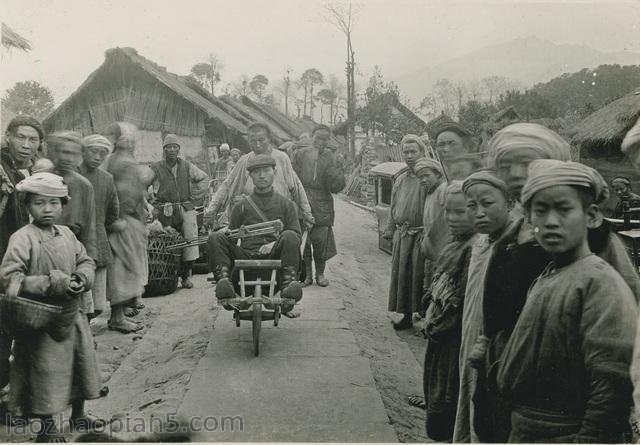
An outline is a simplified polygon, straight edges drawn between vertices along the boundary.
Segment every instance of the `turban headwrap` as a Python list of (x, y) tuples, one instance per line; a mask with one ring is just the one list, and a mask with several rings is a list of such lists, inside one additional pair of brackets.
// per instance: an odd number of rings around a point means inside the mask
[(241, 152), (238, 148), (235, 148), (231, 149), (230, 153), (241, 153)]
[(56, 145), (61, 142), (71, 142), (82, 146), (82, 136), (78, 133), (74, 131), (59, 131), (61, 132), (56, 132), (50, 135), (48, 139), (48, 143), (52, 145)]
[(437, 172), (442, 176), (443, 174), (443, 170), (442, 166), (439, 161), (426, 157), (422, 157), (417, 160), (414, 167), (414, 171), (416, 174), (420, 171), (424, 169), (429, 169), (433, 170)]
[(541, 125), (532, 123), (516, 123), (508, 126), (497, 132), (490, 140), (488, 144), (489, 158), (490, 166), (495, 167), (500, 158), (505, 154), (513, 150), (528, 148), (533, 150), (540, 154), (541, 158), (565, 161), (570, 161), (570, 148), (568, 143), (559, 135), (555, 132)]
[(82, 141), (82, 145), (86, 148), (91, 147), (96, 147), (105, 149), (107, 152), (111, 152), (113, 148), (112, 143), (105, 137), (99, 134), (94, 134), (85, 137)]
[(446, 194), (447, 198), (450, 195), (463, 193), (463, 181), (459, 180), (452, 180), (448, 185), (446, 190)]
[(37, 194), (49, 197), (56, 197), (69, 199), (68, 194), (68, 187), (64, 182), (62, 177), (52, 173), (46, 172), (40, 172), (32, 175), (19, 182), (16, 186), (16, 190), (20, 192)]
[(542, 160), (536, 160), (530, 163), (528, 171), (528, 179), (522, 190), (522, 197), (521, 202), (525, 205), (531, 200), (536, 193), (544, 189), (555, 186), (573, 186), (582, 187), (592, 190), (596, 205), (602, 202), (609, 198), (609, 189), (604, 179), (597, 171), (590, 167), (576, 162), (544, 159)]
[(503, 194), (507, 195), (507, 187), (506, 183), (499, 178), (493, 170), (481, 170), (471, 174), (464, 181), (462, 187), (463, 191), (466, 193), (470, 187), (479, 184), (485, 184), (500, 190)]
[(102, 133), (113, 143), (114, 149), (125, 149), (129, 150), (135, 148), (136, 137), (137, 133), (137, 128), (135, 125), (125, 122), (114, 122)]
[(402, 138), (401, 143), (401, 148), (404, 144), (409, 143), (415, 143), (419, 146), (421, 151), (424, 153), (426, 152), (426, 147), (425, 143), (419, 136), (411, 134), (407, 134)]
[(219, 150), (222, 151), (229, 151), (230, 149), (229, 145), (225, 143), (224, 143), (220, 145)]
[(175, 134), (167, 134), (164, 139), (163, 144), (163, 148), (167, 146), (168, 145), (176, 145), (180, 148), (180, 144), (178, 138)]
[(631, 187), (631, 183), (630, 179), (626, 177), (619, 176), (614, 178), (613, 177), (612, 184), (616, 182), (621, 182), (627, 186), (627, 187)]

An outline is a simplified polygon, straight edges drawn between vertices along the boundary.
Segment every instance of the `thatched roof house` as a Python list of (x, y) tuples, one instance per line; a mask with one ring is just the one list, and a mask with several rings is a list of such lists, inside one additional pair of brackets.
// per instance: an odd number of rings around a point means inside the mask
[(161, 140), (165, 133), (176, 133), (180, 138), (183, 152), (189, 157), (198, 156), (204, 147), (212, 143), (228, 142), (234, 146), (247, 147), (243, 136), (246, 132), (246, 125), (228, 114), (193, 88), (183, 79), (140, 55), (132, 48), (114, 48), (106, 51), (104, 63), (89, 76), (82, 85), (44, 120), (46, 132), (65, 129), (77, 130), (84, 135), (101, 131), (113, 121), (126, 121), (137, 125), (140, 130), (139, 159), (145, 163), (161, 158)]
[(635, 123), (640, 115), (640, 89), (639, 89), (609, 104), (590, 115), (576, 125), (570, 132), (572, 144), (579, 146), (581, 157), (621, 157), (620, 145), (626, 133)]

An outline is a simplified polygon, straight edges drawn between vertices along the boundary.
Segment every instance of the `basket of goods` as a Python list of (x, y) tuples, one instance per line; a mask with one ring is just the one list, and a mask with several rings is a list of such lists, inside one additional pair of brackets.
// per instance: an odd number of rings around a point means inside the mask
[[(182, 253), (180, 249), (174, 249), (173, 246), (183, 242), (184, 240), (178, 232), (170, 228), (163, 228), (160, 224), (160, 229), (156, 230), (151, 226), (148, 238), (148, 282), (145, 288), (144, 297), (166, 295), (176, 291), (178, 284), (181, 255)], [(158, 224), (156, 220), (153, 224)]]

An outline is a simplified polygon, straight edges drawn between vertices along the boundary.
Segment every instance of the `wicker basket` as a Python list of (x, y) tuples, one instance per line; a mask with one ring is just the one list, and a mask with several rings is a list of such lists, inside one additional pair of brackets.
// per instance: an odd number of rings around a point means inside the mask
[(77, 299), (64, 305), (55, 305), (42, 302), (23, 297), (9, 297), (0, 293), (0, 321), (4, 330), (11, 332), (22, 332), (45, 331), (49, 333), (54, 339), (60, 340), (68, 336), (74, 324), (79, 308), (79, 303)]
[(148, 240), (148, 250), (149, 272), (148, 282), (145, 288), (144, 297), (166, 295), (175, 292), (178, 284), (180, 261), (182, 252), (180, 249), (168, 250), (168, 247), (184, 241), (182, 237), (178, 234), (164, 233), (150, 233)]

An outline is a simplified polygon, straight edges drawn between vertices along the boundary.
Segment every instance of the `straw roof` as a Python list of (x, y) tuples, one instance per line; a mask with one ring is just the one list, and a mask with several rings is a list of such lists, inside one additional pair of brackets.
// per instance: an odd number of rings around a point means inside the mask
[(1, 23), (1, 30), (2, 34), (1, 41), (3, 46), (8, 49), (14, 48), (29, 52), (32, 49), (31, 44), (28, 40), (24, 38), (14, 31), (7, 25), (5, 23)]
[(585, 144), (590, 146), (614, 144), (619, 145), (627, 132), (635, 123), (640, 115), (640, 89), (637, 90), (614, 101), (597, 111), (593, 113), (577, 124), (570, 132), (572, 143), (579, 145)]
[(118, 47), (106, 50), (104, 63), (89, 76), (82, 85), (45, 119), (45, 128), (50, 129), (67, 128), (96, 131), (108, 121), (123, 120), (131, 121), (143, 129), (169, 131), (180, 134), (196, 136), (204, 134), (206, 118), (212, 120), (225, 129), (237, 134), (246, 134), (246, 125), (236, 119), (188, 85), (184, 79), (138, 54), (135, 49)]

